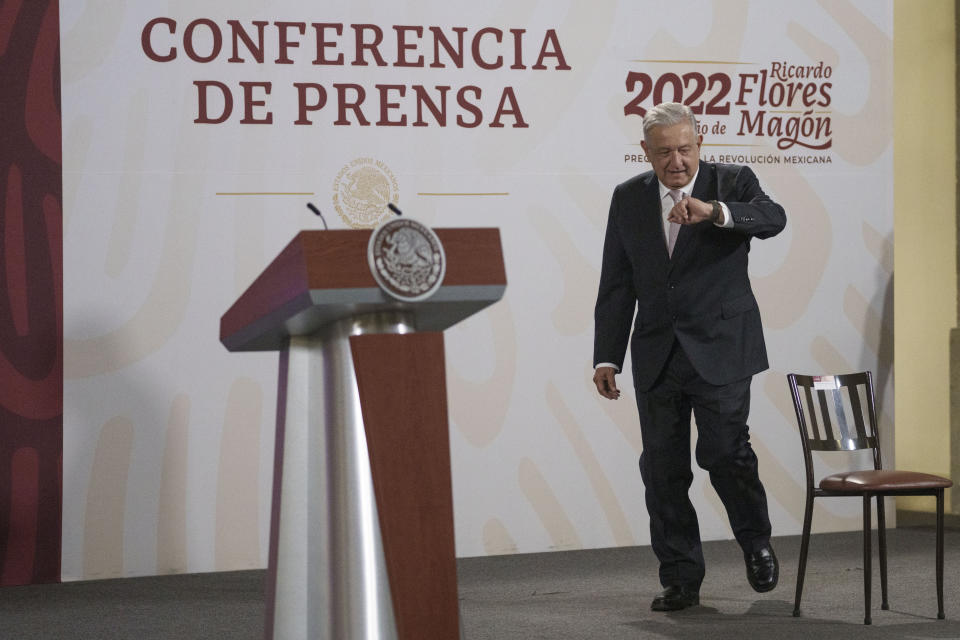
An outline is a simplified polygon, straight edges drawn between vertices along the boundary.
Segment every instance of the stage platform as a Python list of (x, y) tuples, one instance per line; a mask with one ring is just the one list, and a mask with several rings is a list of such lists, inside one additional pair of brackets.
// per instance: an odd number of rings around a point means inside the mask
[[(909, 527), (888, 531), (890, 611), (881, 611), (878, 566), (874, 559), (873, 626), (863, 626), (861, 539), (859, 532), (817, 534), (812, 539), (801, 618), (791, 617), (800, 536), (774, 537), (774, 546), (781, 560), (780, 586), (768, 594), (755, 594), (747, 584), (740, 552), (734, 541), (706, 542), (707, 575), (701, 591), (701, 605), (685, 611), (666, 614), (649, 611), (650, 600), (660, 590), (653, 554), (649, 547), (638, 547), (460, 559), (457, 564), (464, 640), (615, 640), (666, 639), (687, 640), (818, 639), (871, 640), (960, 638), (960, 530), (946, 531), (945, 588), (945, 620), (937, 620), (934, 575), (934, 530), (926, 527)], [(34, 639), (149, 640), (262, 639), (264, 615), (264, 570), (105, 580), (0, 589), (0, 637), (5, 640)]]

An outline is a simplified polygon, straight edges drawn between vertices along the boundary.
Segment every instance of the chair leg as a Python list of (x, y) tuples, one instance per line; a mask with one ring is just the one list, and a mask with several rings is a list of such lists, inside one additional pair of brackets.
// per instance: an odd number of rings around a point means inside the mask
[(944, 553), (944, 489), (939, 489), (936, 494), (937, 504), (937, 525), (936, 568), (937, 591), (938, 607), (938, 619), (945, 619), (943, 604), (943, 575)]
[(863, 520), (864, 580), (864, 593), (865, 609), (864, 624), (869, 626), (872, 622), (870, 613), (871, 605), (871, 583), (872, 579), (871, 572), (871, 503), (872, 495), (868, 493), (863, 495)]
[(796, 586), (795, 599), (795, 604), (793, 612), (794, 617), (800, 616), (800, 603), (802, 594), (810, 537), (813, 506), (813, 494), (808, 490), (807, 494), (803, 525), (799, 563)]
[(887, 554), (885, 528), (885, 495), (877, 495), (878, 541), (879, 559), (881, 582), (881, 589), (882, 599), (881, 608), (889, 611), (887, 581)]

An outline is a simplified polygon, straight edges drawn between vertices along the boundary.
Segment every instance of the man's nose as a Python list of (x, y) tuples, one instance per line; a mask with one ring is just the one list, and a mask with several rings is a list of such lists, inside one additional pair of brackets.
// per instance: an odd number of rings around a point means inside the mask
[(682, 155), (678, 152), (680, 151), (676, 151), (671, 153), (669, 162), (670, 166), (675, 168), (682, 166)]

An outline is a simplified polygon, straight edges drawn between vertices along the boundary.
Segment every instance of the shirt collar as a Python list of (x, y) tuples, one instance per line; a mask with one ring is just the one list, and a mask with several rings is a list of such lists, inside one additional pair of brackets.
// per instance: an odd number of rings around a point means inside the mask
[[(693, 188), (699, 173), (699, 165), (698, 169), (691, 181), (687, 184), (679, 189), (681, 191), (687, 196), (691, 196)], [(666, 186), (658, 179), (659, 191), (661, 199), (662, 200), (667, 197), (667, 196), (672, 189)]]

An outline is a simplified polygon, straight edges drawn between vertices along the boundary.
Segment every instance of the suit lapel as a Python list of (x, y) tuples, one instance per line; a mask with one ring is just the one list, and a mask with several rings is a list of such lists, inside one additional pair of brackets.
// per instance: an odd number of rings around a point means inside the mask
[[(714, 199), (716, 191), (714, 165), (700, 162), (699, 171), (691, 196), (704, 201)], [(681, 258), (688, 247), (695, 239), (699, 225), (683, 225), (680, 230), (670, 260), (671, 267)]]
[(640, 209), (643, 227), (641, 237), (645, 239), (643, 250), (649, 253), (665, 266), (669, 263), (670, 257), (667, 250), (667, 243), (661, 206), (659, 183), (655, 175), (651, 172), (650, 179), (645, 186), (641, 195)]
[(715, 165), (703, 162), (701, 161), (698, 175), (691, 196), (705, 201), (715, 199), (716, 194), (715, 175)]
[(649, 268), (666, 269), (669, 261), (663, 227), (659, 198), (659, 183), (652, 171), (648, 175), (634, 184), (624, 200), (628, 208), (622, 218), (622, 237), (628, 240), (628, 251), (635, 255), (635, 259)]

